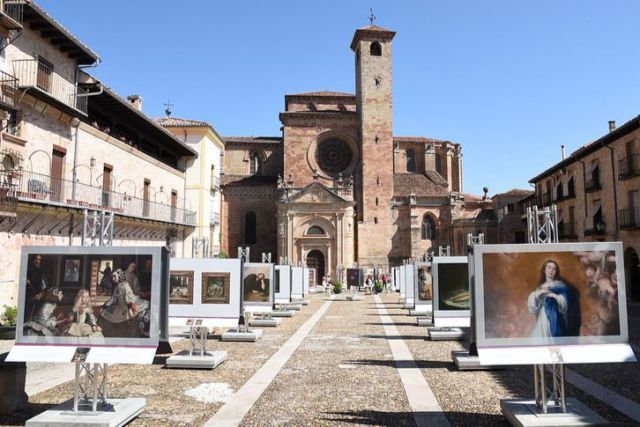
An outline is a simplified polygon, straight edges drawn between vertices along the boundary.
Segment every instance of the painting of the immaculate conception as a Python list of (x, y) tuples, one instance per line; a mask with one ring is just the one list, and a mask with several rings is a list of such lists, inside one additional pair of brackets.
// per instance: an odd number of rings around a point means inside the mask
[(484, 311), (484, 338), (528, 338), (534, 341), (549, 342), (574, 337), (594, 337), (617, 336), (621, 334), (620, 294), (619, 277), (623, 274), (621, 261), (613, 250), (579, 250), (575, 251), (541, 252), (486, 253), (482, 255)]

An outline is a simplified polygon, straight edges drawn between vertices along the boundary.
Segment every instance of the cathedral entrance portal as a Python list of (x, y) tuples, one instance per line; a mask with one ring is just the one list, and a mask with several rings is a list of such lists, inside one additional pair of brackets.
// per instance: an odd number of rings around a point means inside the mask
[(315, 285), (321, 284), (322, 278), (326, 273), (325, 268), (325, 259), (324, 255), (321, 251), (317, 250), (311, 250), (307, 255), (306, 259), (306, 263), (307, 267), (317, 270), (315, 275), (316, 281)]

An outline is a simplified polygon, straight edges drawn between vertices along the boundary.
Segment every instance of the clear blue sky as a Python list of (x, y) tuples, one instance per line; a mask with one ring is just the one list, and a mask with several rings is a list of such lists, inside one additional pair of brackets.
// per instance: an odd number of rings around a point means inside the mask
[(99, 54), (104, 62), (93, 72), (121, 95), (140, 94), (144, 100), (144, 111), (152, 117), (162, 116), (166, 99), (172, 101), (174, 116), (210, 121), (221, 135), (280, 135), (278, 114), (283, 108), (285, 94), (313, 90), (354, 91), (354, 58), (349, 46), (354, 30), (368, 24), (369, 6), (375, 10), (376, 24), (398, 31), (394, 43), (394, 134), (446, 139), (463, 144), (464, 191), (479, 194), (488, 185), (491, 195), (514, 187), (529, 188), (528, 180), (560, 159), (560, 145), (565, 144), (568, 153), (606, 133), (608, 119), (621, 124), (640, 113), (640, 64), (638, 28), (640, 0), (432, 1), (288, 1), (42, 0), (38, 3)]

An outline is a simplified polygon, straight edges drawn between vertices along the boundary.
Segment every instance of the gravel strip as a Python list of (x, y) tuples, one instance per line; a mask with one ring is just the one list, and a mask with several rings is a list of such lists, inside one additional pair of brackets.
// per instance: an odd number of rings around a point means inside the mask
[[(309, 305), (292, 318), (284, 318), (278, 328), (265, 328), (262, 338), (255, 343), (220, 342), (216, 338), (208, 342), (208, 350), (223, 350), (228, 352), (228, 360), (213, 370), (177, 370), (163, 368), (168, 355), (157, 356), (154, 365), (116, 365), (110, 367), (108, 393), (111, 398), (136, 397), (146, 397), (146, 409), (128, 425), (133, 426), (201, 426), (224, 404), (220, 402), (210, 403), (200, 402), (184, 393), (202, 384), (226, 384), (234, 391), (240, 388), (259, 368), (324, 302), (323, 296), (311, 296)], [(21, 425), (28, 419), (54, 406), (73, 397), (73, 382), (68, 382), (30, 398), (30, 403), (26, 409), (18, 413), (3, 417), (0, 424)], [(189, 348), (189, 340), (182, 340), (171, 345), (175, 353)]]
[[(427, 329), (410, 322), (416, 318), (407, 316), (407, 312), (397, 304), (397, 296), (384, 296), (383, 298), (394, 321), (401, 324), (398, 328), (404, 337), (405, 341), (451, 423), (456, 426), (509, 426), (500, 409), (500, 400), (506, 398), (524, 398), (533, 397), (532, 368), (528, 366), (489, 371), (457, 371), (450, 354), (454, 350), (460, 350), (464, 348), (463, 342), (434, 342), (425, 340)], [(634, 425), (633, 421), (607, 405), (567, 383), (566, 393), (568, 397), (575, 397), (606, 418), (614, 425)], [(589, 378), (598, 382), (598, 376)]]
[(413, 416), (409, 406), (387, 342), (379, 336), (385, 336), (372, 297), (366, 296), (361, 302), (335, 301), (244, 419), (242, 426), (261, 426), (284, 425), (292, 426), (359, 425), (414, 426)]

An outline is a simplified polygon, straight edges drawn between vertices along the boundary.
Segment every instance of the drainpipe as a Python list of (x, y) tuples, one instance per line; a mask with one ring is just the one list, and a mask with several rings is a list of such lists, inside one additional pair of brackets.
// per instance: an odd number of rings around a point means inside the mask
[(72, 126), (76, 127), (75, 128), (74, 143), (74, 153), (72, 175), (72, 200), (76, 200), (76, 188), (78, 159), (79, 141), (79, 128), (81, 121), (75, 116), (72, 121)]
[(618, 240), (619, 230), (618, 218), (617, 193), (616, 183), (615, 168), (614, 152), (613, 148), (608, 145), (604, 145), (604, 141), (602, 145), (609, 150), (610, 154), (612, 173), (613, 196), (614, 200), (614, 215), (615, 227), (614, 240)]

